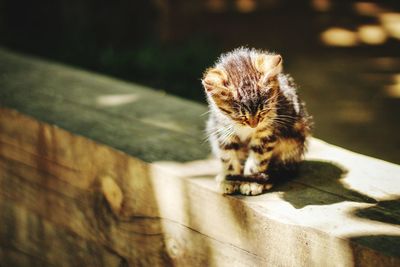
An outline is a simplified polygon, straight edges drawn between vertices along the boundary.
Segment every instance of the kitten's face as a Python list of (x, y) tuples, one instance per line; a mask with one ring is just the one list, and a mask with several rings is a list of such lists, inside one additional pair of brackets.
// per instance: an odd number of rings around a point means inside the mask
[(232, 104), (229, 110), (230, 111), (221, 109), (221, 106), (216, 105), (219, 109), (234, 121), (239, 124), (247, 126), (254, 128), (261, 124), (268, 123), (268, 121), (272, 119), (275, 113), (276, 97), (276, 92), (274, 88), (263, 87), (265, 88), (258, 88), (255, 90), (261, 90), (259, 95), (251, 96), (247, 96), (237, 95), (233, 97)]
[(248, 126), (254, 128), (258, 126), (269, 122), (274, 117), (277, 98), (278, 87), (277, 76), (281, 71), (282, 58), (278, 55), (271, 55), (260, 53), (236, 54), (229, 54), (221, 58), (219, 64), (214, 68), (210, 69), (206, 72), (203, 80), (203, 84), (207, 93), (222, 113), (238, 124)]

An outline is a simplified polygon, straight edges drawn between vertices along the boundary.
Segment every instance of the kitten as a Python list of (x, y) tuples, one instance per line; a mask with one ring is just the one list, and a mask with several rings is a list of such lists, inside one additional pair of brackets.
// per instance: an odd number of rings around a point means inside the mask
[(282, 74), (282, 56), (253, 49), (239, 48), (221, 56), (214, 67), (207, 69), (202, 80), (209, 104), (210, 114), (207, 124), (207, 130), (213, 153), (220, 159), (222, 166), (221, 172), (217, 177), (221, 193), (230, 194), (238, 192), (245, 195), (257, 195), (270, 188), (272, 184), (267, 181), (272, 170), (280, 169), (291, 166), (295, 166), (301, 159), (306, 149), (306, 139), (310, 135), (311, 119), (306, 112), (304, 104), (298, 97), (293, 79), (288, 75)]

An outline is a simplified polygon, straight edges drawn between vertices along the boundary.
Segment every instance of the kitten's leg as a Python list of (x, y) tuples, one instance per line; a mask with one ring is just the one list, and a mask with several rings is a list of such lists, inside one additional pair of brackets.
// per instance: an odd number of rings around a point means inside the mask
[(225, 194), (230, 194), (234, 193), (238, 191), (238, 184), (227, 180), (226, 177), (232, 177), (241, 175), (243, 172), (243, 154), (242, 150), (244, 146), (243, 145), (238, 137), (234, 135), (227, 136), (225, 132), (229, 132), (229, 129), (226, 131), (216, 122), (215, 116), (211, 116), (207, 122), (207, 131), (209, 134), (209, 142), (210, 142), (213, 154), (220, 160), (221, 165), (221, 169), (219, 173), (216, 177), (217, 182), (219, 191)]
[(219, 189), (222, 193), (226, 194), (230, 194), (234, 193), (238, 191), (238, 184), (231, 181), (227, 180), (227, 177), (237, 177), (243, 174), (243, 154), (244, 156), (243, 146), (238, 137), (234, 136), (228, 140), (223, 143), (218, 143), (219, 147), (219, 156), (221, 163), (221, 170), (220, 174), (216, 178), (219, 185)]
[(237, 136), (233, 136), (226, 140), (227, 139), (220, 140), (217, 135), (213, 134), (210, 137), (210, 142), (214, 153), (219, 159), (221, 163), (221, 169), (219, 173), (216, 178), (218, 185), (218, 189), (221, 193), (226, 194), (231, 194), (239, 191), (239, 184), (227, 179), (227, 177), (233, 178), (234, 177), (238, 177), (243, 174), (243, 157), (245, 157), (244, 147)]
[[(238, 137), (233, 137), (226, 142), (222, 143), (218, 143), (218, 155), (221, 161), (222, 171), (217, 177), (220, 191), (225, 194), (230, 194), (238, 192), (244, 195), (257, 195), (271, 188), (272, 184), (267, 181), (267, 176), (265, 173), (267, 169), (269, 160), (272, 154), (270, 147), (274, 147), (275, 141), (268, 136), (268, 145), (264, 144), (267, 139), (264, 135), (264, 137), (260, 137), (250, 143), (250, 151), (248, 152), (244, 145), (240, 141)], [(243, 163), (249, 154), (246, 164), (251, 171), (247, 178), (242, 176), (243, 172)], [(256, 145), (264, 148), (266, 153), (260, 153), (260, 150), (255, 148)]]
[[(272, 187), (272, 183), (265, 182), (268, 180), (267, 172), (269, 163), (273, 153), (274, 147), (276, 143), (275, 137), (271, 135), (257, 135), (250, 141), (249, 148), (249, 156), (246, 162), (244, 170), (244, 175), (248, 177), (249, 182), (242, 182), (239, 188), (240, 193), (244, 195), (256, 195), (260, 194), (264, 191), (269, 189)], [(250, 181), (255, 178), (262, 181), (257, 182)]]
[(220, 159), (222, 168), (221, 173), (222, 179), (225, 179), (226, 176), (237, 176), (242, 174), (243, 170), (243, 166), (241, 160), (242, 151), (243, 145), (237, 137), (233, 137), (223, 143), (218, 142), (218, 148), (219, 152), (218, 155)]
[(266, 174), (270, 160), (273, 154), (275, 146), (277, 142), (276, 138), (272, 135), (256, 135), (250, 142), (249, 147), (250, 153), (249, 151), (249, 156), (246, 162), (244, 170), (244, 176), (254, 176), (267, 179), (268, 178)]

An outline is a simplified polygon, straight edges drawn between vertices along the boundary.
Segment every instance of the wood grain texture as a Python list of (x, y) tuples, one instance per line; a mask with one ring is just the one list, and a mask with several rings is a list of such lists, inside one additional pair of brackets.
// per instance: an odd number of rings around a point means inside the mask
[(282, 181), (268, 193), (256, 197), (222, 196), (216, 192), (213, 179), (219, 164), (212, 159), (207, 159), (208, 151), (202, 134), (204, 107), (140, 87), (101, 76), (14, 54), (0, 49), (0, 98), (0, 179), (0, 266), (139, 266), (400, 266), (400, 166), (367, 157), (312, 139), (307, 159), (301, 166), (298, 177)]
[[(204, 141), (203, 129), (205, 116), (199, 117), (207, 111), (204, 106), (143, 87), (92, 73), (42, 61), (37, 59), (32, 60), (0, 49), (0, 105), (11, 107), (48, 123), (55, 124), (72, 132), (111, 146), (127, 153), (148, 161), (163, 160), (173, 160), (184, 161), (204, 158), (209, 152), (208, 146)], [(200, 145), (193, 146), (193, 142)], [(79, 122), (74, 119), (79, 117)], [(181, 153), (176, 153), (178, 148)]]
[[(177, 217), (161, 217), (158, 211), (158, 203), (153, 191), (154, 173), (153, 167), (119, 152), (76, 136), (55, 127), (40, 123), (11, 111), (1, 109), (2, 119), (10, 118), (7, 122), (1, 120), (1, 125), (13, 125), (12, 136), (23, 136), (27, 125), (40, 132), (44, 132), (28, 138), (15, 138), (20, 144), (9, 145), (10, 140), (6, 135), (7, 131), (1, 131), (0, 144), (0, 203), (4, 203), (1, 221), (4, 222), (0, 234), (4, 238), (1, 243), (14, 250), (21, 250), (29, 255), (34, 255), (50, 264), (57, 265), (57, 260), (48, 257), (68, 252), (72, 259), (63, 261), (64, 266), (108, 266), (102, 262), (87, 261), (92, 257), (115, 260), (106, 253), (110, 251), (119, 257), (121, 262), (134, 266), (187, 266), (191, 264), (201, 266), (216, 259), (225, 259), (221, 266), (231, 266), (235, 261), (238, 266), (260, 265), (264, 260), (240, 248), (212, 239), (205, 234), (195, 231)], [(109, 190), (118, 186), (121, 190), (122, 201), (120, 209), (114, 210), (103, 187), (104, 172), (113, 185)], [(54, 144), (53, 151), (58, 151), (58, 159), (48, 154), (41, 156), (42, 145), (50, 141)], [(48, 252), (45, 242), (58, 242), (66, 246)], [(38, 236), (35, 240), (18, 239), (19, 234), (28, 231)], [(70, 245), (62, 242), (67, 238), (72, 240)], [(31, 141), (41, 143), (40, 147), (32, 145)], [(78, 155), (80, 161), (72, 167)], [(35, 243), (39, 250), (31, 250)], [(232, 255), (237, 255), (237, 259), (228, 259)], [(209, 256), (210, 250), (214, 251), (213, 257)], [(177, 179), (174, 183), (182, 183), (181, 179)], [(87, 242), (77, 248), (79, 242)], [(63, 142), (53, 141), (58, 137)], [(59, 228), (61, 233), (53, 234)], [(162, 179), (175, 179), (171, 176)], [(33, 243), (26, 249), (27, 243)], [(73, 256), (79, 250), (79, 255)], [(46, 141), (42, 140), (45, 135)]]

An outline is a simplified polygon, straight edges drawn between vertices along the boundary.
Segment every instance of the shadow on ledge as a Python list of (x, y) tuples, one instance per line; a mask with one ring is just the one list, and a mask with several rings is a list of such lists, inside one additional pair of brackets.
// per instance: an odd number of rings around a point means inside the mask
[[(381, 252), (386, 255), (397, 258), (400, 257), (400, 236), (384, 235), (367, 235), (363, 236), (351, 237), (351, 247), (354, 255), (354, 259), (358, 260), (362, 259), (363, 250), (362, 246), (368, 247)], [(369, 257), (371, 261), (369, 266), (391, 266), (390, 262), (381, 262), (384, 258), (377, 255), (373, 258)], [(355, 266), (359, 266), (361, 262), (355, 262)]]
[(381, 201), (377, 203), (377, 205), (368, 208), (356, 210), (354, 214), (355, 215), (362, 218), (373, 220), (385, 223), (400, 225), (400, 199), (395, 199), (393, 200)]
[(278, 179), (275, 178), (276, 184), (272, 191), (278, 191), (283, 192), (283, 199), (292, 204), (292, 206), (298, 209), (310, 205), (328, 205), (348, 200), (351, 201), (369, 203), (378, 203), (375, 199), (354, 190), (345, 187), (345, 186), (340, 180), (346, 175), (347, 171), (338, 165), (330, 162), (320, 161), (314, 161), (306, 160), (306, 161), (301, 162), (296, 175), (289, 175), (286, 173), (282, 173)]
[[(381, 235), (383, 234), (376, 235), (370, 234), (372, 235), (356, 236), (351, 238), (352, 249), (355, 259), (360, 259), (357, 255), (362, 253), (359, 244), (379, 251), (391, 257), (400, 258), (400, 236), (396, 235)], [(375, 205), (367, 208), (354, 210), (354, 215), (361, 218), (375, 221), (387, 224), (400, 225), (400, 199), (393, 199), (395, 200), (380, 201)], [(371, 263), (371, 266), (390, 266), (390, 262), (381, 262), (381, 257), (378, 257), (375, 261)]]

